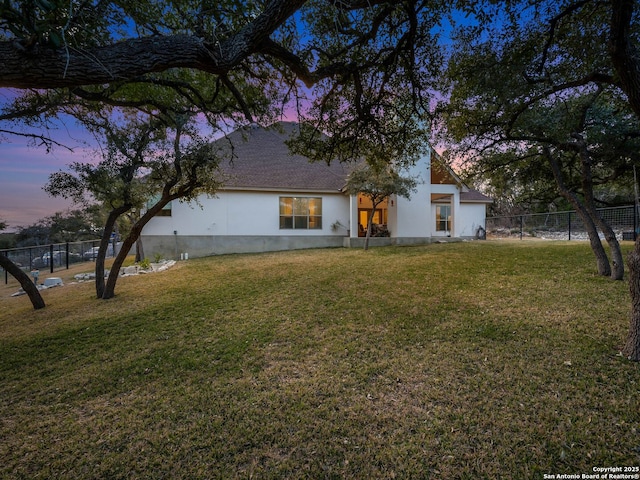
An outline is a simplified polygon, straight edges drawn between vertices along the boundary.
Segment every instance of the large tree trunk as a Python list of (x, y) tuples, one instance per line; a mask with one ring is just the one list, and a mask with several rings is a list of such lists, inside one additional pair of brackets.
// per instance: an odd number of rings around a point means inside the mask
[(129, 252), (139, 238), (144, 227), (148, 222), (152, 218), (166, 205), (172, 200), (181, 196), (178, 194), (172, 196), (167, 193), (169, 189), (167, 188), (165, 193), (162, 198), (143, 215), (132, 227), (129, 234), (124, 240), (120, 250), (116, 256), (105, 285), (101, 298), (106, 300), (115, 297), (115, 287), (119, 276), (119, 272)]
[(590, 213), (597, 225), (603, 233), (611, 251), (611, 262), (612, 266), (610, 275), (612, 280), (622, 280), (624, 275), (624, 261), (620, 245), (612, 228), (600, 216), (594, 208), (594, 211)]
[(45, 307), (45, 303), (36, 286), (28, 275), (5, 255), (0, 252), (0, 266), (2, 267), (18, 281), (25, 292), (28, 296), (35, 310), (40, 309)]
[(573, 205), (581, 219), (582, 220), (588, 235), (591, 248), (596, 258), (598, 274), (602, 276), (611, 276), (611, 267), (609, 259), (600, 239), (597, 228), (591, 217), (583, 206), (578, 202)]
[[(630, 106), (640, 119), (640, 56), (631, 36), (631, 28), (634, 11), (637, 5), (637, 0), (612, 0), (612, 12), (609, 42), (609, 50), (615, 70), (619, 77), (622, 90), (626, 93)], [(640, 361), (640, 236), (636, 240), (634, 249), (628, 257), (629, 281), (632, 306), (629, 334), (623, 352), (628, 358), (634, 361)]]
[(591, 248), (596, 258), (598, 273), (603, 276), (611, 276), (611, 268), (608, 257), (600, 239), (595, 223), (585, 208), (579, 200), (567, 187), (563, 179), (559, 164), (550, 151), (545, 148), (545, 153), (553, 172), (557, 185), (562, 196), (570, 202), (580, 217), (587, 231)]
[(128, 235), (123, 242), (120, 250), (116, 256), (106, 282), (102, 296), (102, 299), (109, 299), (115, 297), (115, 288), (120, 270), (129, 252), (136, 242), (142, 230), (142, 226), (137, 223), (133, 227)]
[(636, 240), (634, 250), (628, 255), (629, 280), (631, 303), (631, 314), (630, 325), (627, 339), (623, 350), (623, 354), (632, 361), (640, 361), (640, 235)]
[[(174, 68), (192, 68), (215, 74), (226, 74), (250, 55), (270, 49), (271, 56), (281, 57), (297, 66), (298, 60), (288, 52), (275, 48), (269, 40), (270, 36), (304, 4), (306, 0), (274, 0), (267, 3), (259, 15), (221, 43), (208, 43), (198, 36), (185, 34), (163, 35), (124, 39), (107, 46), (76, 48), (52, 48), (45, 45), (34, 51), (12, 39), (0, 41), (0, 56), (3, 60), (3, 67), (0, 71), (0, 87), (33, 88), (75, 87), (84, 85), (107, 84), (115, 80), (136, 79), (148, 73), (163, 71)], [(316, 79), (301, 66), (295, 72), (307, 83), (313, 83)]]
[(596, 208), (593, 190), (593, 183), (591, 163), (591, 157), (583, 137), (579, 134), (574, 134), (580, 152), (582, 184), (584, 204), (586, 211), (596, 225), (603, 233), (611, 251), (611, 278), (614, 280), (622, 280), (624, 275), (624, 261), (620, 245), (613, 230), (607, 222), (601, 217)]

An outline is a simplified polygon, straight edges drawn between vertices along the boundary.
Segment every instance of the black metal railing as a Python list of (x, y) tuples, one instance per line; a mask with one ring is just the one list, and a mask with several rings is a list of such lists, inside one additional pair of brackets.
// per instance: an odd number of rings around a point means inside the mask
[[(95, 261), (100, 240), (92, 240), (90, 241), (59, 243), (54, 244), (7, 249), (0, 250), (5, 255), (14, 263), (27, 272), (30, 272), (35, 270), (52, 273), (57, 270), (68, 269), (73, 265), (83, 262)], [(115, 248), (112, 242), (107, 251), (107, 257), (113, 257)], [(4, 276), (5, 284), (9, 281), (9, 273), (0, 267), (0, 273)]]
[[(536, 214), (527, 214), (510, 216), (486, 217), (486, 230), (488, 235), (495, 237), (533, 237), (553, 239), (576, 240), (587, 239), (586, 229), (579, 215), (574, 211), (566, 211), (562, 212), (551, 212)], [(628, 206), (597, 209), (603, 220), (611, 226), (619, 240), (634, 240), (640, 232), (639, 212), (637, 207), (632, 205)]]

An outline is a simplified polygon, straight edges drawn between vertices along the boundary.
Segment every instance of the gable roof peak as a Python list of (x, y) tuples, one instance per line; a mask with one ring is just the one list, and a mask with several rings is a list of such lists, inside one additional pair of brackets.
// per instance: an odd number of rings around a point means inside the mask
[(253, 124), (243, 127), (214, 142), (222, 159), (221, 168), (231, 179), (226, 183), (227, 188), (258, 189), (338, 191), (343, 187), (348, 172), (345, 166), (336, 161), (330, 164), (310, 162), (307, 157), (291, 153), (285, 142), (297, 133), (298, 122), (280, 121), (265, 127)]

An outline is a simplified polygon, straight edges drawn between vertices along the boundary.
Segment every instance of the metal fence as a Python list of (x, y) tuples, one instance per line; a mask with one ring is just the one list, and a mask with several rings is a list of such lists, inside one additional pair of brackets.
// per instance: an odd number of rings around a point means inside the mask
[[(583, 222), (575, 211), (566, 211), (562, 212), (550, 212), (539, 214), (528, 214), (512, 216), (490, 217), (486, 218), (486, 227), (487, 235), (496, 238), (529, 238), (533, 237), (547, 239), (578, 240), (587, 240), (588, 238)], [(636, 235), (640, 234), (639, 211), (634, 205), (598, 209), (598, 214), (611, 226), (619, 240), (635, 240)]]
[[(37, 270), (42, 273), (48, 272), (53, 274), (55, 270), (69, 269), (72, 265), (84, 262), (94, 261), (97, 256), (98, 247), (100, 242), (98, 239), (93, 241), (73, 242), (0, 250), (5, 255), (12, 261), (28, 273), (32, 271)], [(0, 273), (3, 275), (6, 285), (9, 281), (9, 275), (4, 269), (0, 268)], [(113, 243), (108, 246), (107, 257), (113, 257), (114, 247)]]

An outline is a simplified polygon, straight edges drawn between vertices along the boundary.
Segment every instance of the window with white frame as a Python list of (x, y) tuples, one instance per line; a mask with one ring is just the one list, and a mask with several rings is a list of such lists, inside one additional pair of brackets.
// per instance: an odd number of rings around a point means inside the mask
[(314, 197), (280, 197), (279, 207), (280, 221), (280, 229), (322, 229), (322, 198)]
[(451, 205), (436, 205), (436, 231), (441, 231), (445, 232), (447, 231), (451, 231)]

